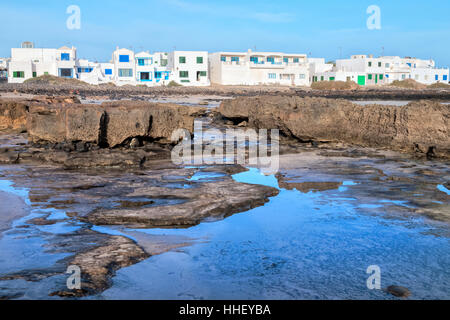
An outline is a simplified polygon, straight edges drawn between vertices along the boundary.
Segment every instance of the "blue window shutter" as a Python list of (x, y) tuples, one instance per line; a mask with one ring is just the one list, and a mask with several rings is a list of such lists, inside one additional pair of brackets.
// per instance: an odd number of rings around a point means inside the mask
[(119, 62), (129, 62), (129, 55), (119, 55)]
[(112, 75), (112, 69), (105, 69), (105, 75)]
[(439, 76), (437, 75), (435, 75), (435, 80), (438, 81), (439, 80)]

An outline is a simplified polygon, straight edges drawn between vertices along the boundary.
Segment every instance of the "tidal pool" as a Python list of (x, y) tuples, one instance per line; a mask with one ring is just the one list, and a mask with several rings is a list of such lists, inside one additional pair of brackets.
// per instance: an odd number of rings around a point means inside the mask
[[(365, 282), (370, 275), (365, 272), (370, 265), (378, 265), (381, 269), (381, 286), (386, 287), (393, 284), (405, 286), (412, 292), (411, 299), (448, 299), (450, 295), (450, 253), (449, 238), (433, 235), (429, 229), (448, 229), (448, 224), (432, 222), (420, 217), (407, 219), (387, 219), (381, 215), (369, 215), (359, 212), (360, 203), (350, 198), (340, 197), (341, 189), (303, 193), (296, 190), (281, 189), (279, 195), (273, 198), (264, 206), (214, 222), (204, 223), (188, 229), (163, 229), (133, 230), (151, 234), (180, 235), (203, 240), (194, 245), (152, 257), (135, 265), (119, 270), (115, 278), (113, 287), (92, 298), (113, 299), (395, 299), (381, 290), (369, 290)], [(265, 176), (253, 167), (247, 172), (234, 175), (234, 179), (241, 182), (261, 184), (278, 187), (277, 179), (273, 176)], [(357, 193), (358, 183), (346, 182), (346, 188), (353, 188)]]

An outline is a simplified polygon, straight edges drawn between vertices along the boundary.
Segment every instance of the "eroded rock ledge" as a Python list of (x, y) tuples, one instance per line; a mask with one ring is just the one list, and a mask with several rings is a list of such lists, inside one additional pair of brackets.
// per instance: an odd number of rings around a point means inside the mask
[(340, 142), (363, 146), (389, 149), (406, 152), (446, 158), (450, 158), (450, 106), (436, 102), (423, 100), (410, 103), (404, 106), (371, 105), (361, 106), (345, 100), (317, 98), (307, 98), (279, 96), (262, 96), (251, 98), (244, 97), (223, 101), (218, 111), (221, 116), (237, 124), (246, 121), (249, 127), (271, 129), (279, 129), (283, 135), (305, 142)]
[(193, 133), (194, 118), (205, 113), (205, 108), (185, 106), (167, 103), (155, 103), (136, 101), (107, 102), (100, 105), (90, 104), (83, 104), (75, 97), (38, 97), (30, 100), (0, 100), (0, 131), (18, 133), (26, 133), (28, 144), (14, 145), (9, 142), (7, 147), (0, 147), (0, 163), (25, 163), (35, 161), (58, 164), (69, 167), (114, 166), (142, 166), (144, 162), (150, 158), (167, 157), (172, 142), (171, 135), (176, 129), (185, 129)]

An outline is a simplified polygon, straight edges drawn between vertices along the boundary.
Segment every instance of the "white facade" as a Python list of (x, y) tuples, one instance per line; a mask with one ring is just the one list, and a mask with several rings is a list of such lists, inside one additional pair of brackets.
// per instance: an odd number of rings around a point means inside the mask
[(172, 70), (173, 76), (172, 80), (179, 84), (187, 86), (206, 86), (210, 85), (208, 70), (208, 52), (204, 51), (175, 51), (168, 54), (168, 67)]
[(249, 50), (246, 52), (220, 52), (209, 54), (209, 70), (211, 83), (226, 85), (260, 85), (269, 84), (292, 85), (309, 85), (309, 67), (306, 55), (302, 54), (292, 54), (273, 52), (253, 52)]
[(117, 48), (113, 53), (112, 58), (112, 62), (114, 66), (114, 83), (119, 86), (128, 84), (133, 85), (137, 85), (136, 76), (136, 66), (135, 55), (134, 51), (127, 49), (122, 48), (122, 49)]
[(151, 86), (160, 85), (167, 85), (172, 79), (172, 73), (168, 66), (168, 53), (157, 52), (151, 55), (149, 52), (141, 52), (135, 55), (136, 61), (136, 79), (138, 84), (143, 85)]
[(8, 77), (8, 82), (13, 83), (22, 83), (28, 79), (44, 75), (50, 75), (68, 78), (75, 78), (76, 48), (63, 47), (58, 49), (26, 48), (11, 48), (11, 60), (9, 64)]
[(370, 55), (354, 55), (349, 59), (341, 59), (336, 61), (336, 65), (332, 70), (324, 72), (317, 72), (314, 74), (313, 81), (329, 81), (345, 79), (354, 81), (360, 85), (368, 85), (389, 84), (396, 80), (401, 80), (412, 79), (427, 85), (439, 82), (448, 83), (449, 77), (449, 69), (437, 69), (433, 60), (425, 60), (409, 57), (403, 58), (396, 56), (386, 56), (375, 58)]

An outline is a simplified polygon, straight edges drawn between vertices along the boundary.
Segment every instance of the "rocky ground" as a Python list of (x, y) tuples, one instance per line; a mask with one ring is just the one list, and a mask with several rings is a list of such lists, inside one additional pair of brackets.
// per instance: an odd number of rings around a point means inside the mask
[(223, 101), (216, 113), (216, 123), (224, 122), (240, 126), (242, 124), (257, 129), (278, 128), (282, 136), (306, 143), (310, 143), (314, 145), (344, 143), (359, 146), (366, 146), (394, 150), (432, 157), (450, 158), (450, 105), (432, 101), (421, 100), (412, 102), (404, 106), (370, 105), (358, 105), (346, 100), (338, 99), (263, 96), (259, 97), (244, 97)]
[[(70, 264), (81, 266), (82, 276), (82, 290), (67, 290), (63, 277), (50, 286), (48, 294), (64, 297), (77, 297), (98, 293), (108, 288), (116, 271), (166, 251), (188, 245), (197, 239), (149, 236), (137, 230), (144, 228), (185, 228), (206, 221), (216, 220), (263, 205), (280, 190), (262, 185), (236, 182), (231, 175), (248, 170), (238, 165), (176, 166), (170, 160), (170, 151), (176, 141), (171, 140), (172, 131), (182, 128), (193, 134), (194, 119), (212, 119), (217, 127), (279, 128), (282, 132), (281, 169), (276, 177), (281, 188), (299, 190), (303, 192), (329, 190), (342, 187), (342, 180), (319, 179), (320, 175), (346, 173), (385, 186), (379, 189), (380, 196), (395, 192), (401, 201), (403, 196), (412, 197), (413, 190), (401, 194), (404, 183), (417, 181), (428, 190), (424, 197), (432, 197), (436, 203), (431, 204), (420, 198), (410, 204), (417, 207), (416, 213), (439, 221), (449, 221), (447, 194), (435, 189), (438, 183), (448, 187), (447, 166), (441, 163), (431, 170), (428, 164), (410, 166), (404, 159), (392, 160), (389, 149), (419, 154), (425, 158), (448, 158), (450, 106), (430, 101), (413, 102), (404, 107), (374, 106), (358, 106), (347, 101), (318, 98), (302, 98), (292, 95), (293, 90), (273, 88), (273, 94), (286, 93), (278, 96), (242, 97), (233, 100), (225, 99), (218, 110), (212, 111), (202, 106), (191, 106), (143, 101), (116, 101), (91, 104), (79, 103), (84, 94), (99, 95), (113, 100), (150, 89), (133, 88), (95, 89), (88, 87), (86, 92), (71, 88), (78, 96), (11, 96), (0, 99), (0, 158), (2, 178), (13, 182), (15, 187), (28, 189), (29, 207), (17, 209), (18, 216), (0, 220), (0, 230), (9, 230), (5, 234), (27, 239), (37, 237), (44, 238), (47, 253), (66, 255), (50, 266), (35, 268), (29, 266), (1, 274), (0, 281), (18, 280), (39, 281), (61, 276)], [(208, 88), (161, 88), (149, 94), (186, 94), (192, 92), (228, 95)], [(294, 174), (301, 166), (307, 166), (314, 179), (305, 179)], [(19, 91), (33, 94), (45, 92), (45, 88), (23, 86)], [(23, 291), (3, 294), (0, 287), (0, 299), (24, 297)], [(373, 197), (375, 187), (369, 183), (361, 196), (367, 198)], [(11, 227), (12, 220), (26, 215), (29, 210), (34, 216)], [(400, 174), (391, 174), (391, 165), (405, 166)], [(44, 228), (70, 228), (67, 232), (53, 233)], [(98, 227), (107, 228), (108, 232), (100, 232)], [(235, 95), (247, 95), (247, 91), (241, 91)], [(367, 158), (376, 160), (367, 165)], [(67, 89), (52, 91), (60, 94)]]
[(304, 97), (315, 97), (338, 98), (357, 100), (408, 100), (427, 99), (450, 100), (450, 88), (435, 88), (411, 89), (388, 86), (367, 87), (349, 90), (316, 90), (306, 87), (272, 86), (226, 86), (214, 85), (206, 87), (161, 87), (127, 86), (117, 87), (113, 85), (104, 85), (94, 86), (81, 83), (77, 85), (73, 83), (68, 84), (60, 83), (60, 84), (41, 82), (36, 83), (16, 84), (0, 83), (0, 94), (7, 94), (13, 92), (20, 94), (30, 95), (39, 95), (64, 96), (77, 94), (81, 99), (86, 99), (93, 98), (113, 100), (128, 99), (138, 100), (158, 98), (164, 96), (177, 96), (186, 97), (194, 95), (230, 97), (267, 95), (282, 95)]

